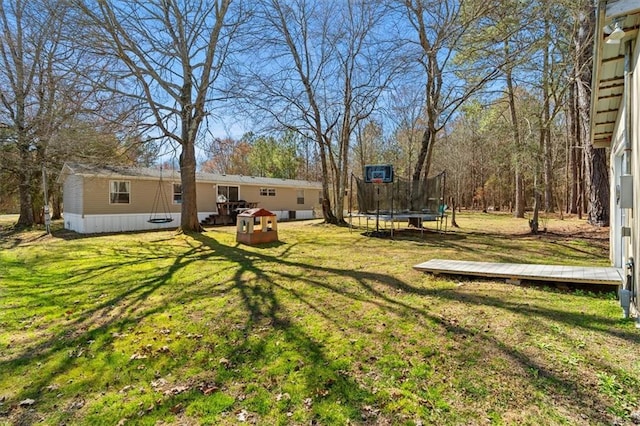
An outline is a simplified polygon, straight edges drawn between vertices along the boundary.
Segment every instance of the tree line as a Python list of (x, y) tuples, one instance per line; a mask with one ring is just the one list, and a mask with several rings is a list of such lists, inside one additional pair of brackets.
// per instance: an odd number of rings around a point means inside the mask
[[(196, 207), (195, 170), (317, 180), (322, 181), (323, 217), (329, 223), (343, 223), (350, 173), (361, 174), (364, 165), (383, 162), (394, 164), (397, 174), (416, 181), (446, 169), (451, 204), (488, 209), (509, 209), (522, 218), (527, 207), (585, 215), (592, 224), (608, 225), (608, 187), (605, 149), (594, 149), (589, 140), (589, 91), (594, 8), (590, 1), (444, 0), (255, 0), (166, 0), (121, 2), (72, 0), (7, 0), (0, 5), (0, 151), (0, 208), (8, 209), (16, 199), (20, 225), (28, 226), (42, 219), (42, 170), (58, 172), (64, 161), (146, 165), (159, 161), (153, 154), (171, 148), (177, 153), (183, 192), (181, 227), (184, 231), (200, 231)], [(236, 119), (252, 131), (238, 139), (216, 134), (213, 128)], [(55, 217), (60, 215), (60, 191), (53, 178), (48, 192)]]

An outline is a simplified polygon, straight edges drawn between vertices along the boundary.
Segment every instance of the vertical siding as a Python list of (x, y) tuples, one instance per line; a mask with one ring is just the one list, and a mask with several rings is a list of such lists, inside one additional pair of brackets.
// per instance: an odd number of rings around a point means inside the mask
[[(639, 244), (640, 238), (640, 195), (640, 162), (639, 158), (640, 148), (640, 57), (640, 34), (637, 34), (631, 67), (633, 71), (631, 75), (630, 100), (630, 105), (631, 109), (630, 114), (629, 132), (631, 143), (632, 155), (633, 191), (633, 211), (629, 212), (632, 217), (632, 229), (630, 241), (630, 252), (633, 257), (635, 262), (633, 279), (635, 279), (636, 291), (640, 285), (640, 248)], [(637, 314), (640, 314), (640, 297), (637, 297), (635, 306)]]
[(83, 180), (82, 176), (68, 175), (63, 184), (63, 209), (65, 213), (76, 214), (83, 214)]
[[(90, 215), (82, 215), (70, 213), (65, 213), (64, 218), (64, 224), (65, 228), (79, 233), (93, 233), (122, 232), (146, 230), (151, 230), (174, 229), (180, 226), (181, 218), (180, 213), (172, 214), (173, 221), (166, 223), (148, 223), (148, 214), (118, 214), (110, 215), (106, 214)], [(199, 220), (203, 220), (210, 213), (198, 214)]]

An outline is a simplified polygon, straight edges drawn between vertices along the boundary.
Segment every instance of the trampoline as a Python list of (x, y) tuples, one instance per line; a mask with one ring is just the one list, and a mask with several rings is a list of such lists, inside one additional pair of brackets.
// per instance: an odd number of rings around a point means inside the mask
[(424, 222), (435, 222), (437, 231), (447, 231), (448, 220), (444, 201), (445, 195), (446, 171), (435, 176), (415, 182), (411, 180), (396, 177), (392, 182), (385, 183), (377, 182), (369, 182), (352, 174), (352, 189), (351, 194), (353, 194), (353, 184), (355, 180), (357, 191), (357, 211), (352, 210), (352, 198), (349, 199), (349, 207), (350, 229), (355, 219), (360, 227), (364, 219), (368, 233), (370, 222), (374, 221), (376, 233), (380, 233), (380, 224), (383, 224), (383, 233), (390, 232), (391, 237), (393, 237), (395, 225), (404, 222), (408, 224), (418, 224), (415, 229), (420, 229), (422, 235), (426, 229)]

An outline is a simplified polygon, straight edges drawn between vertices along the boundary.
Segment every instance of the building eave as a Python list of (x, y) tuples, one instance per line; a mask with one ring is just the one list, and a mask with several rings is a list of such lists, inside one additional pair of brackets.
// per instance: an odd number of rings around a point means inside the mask
[[(637, 0), (601, 0), (598, 4), (596, 12), (595, 43), (594, 43), (591, 110), (591, 141), (596, 148), (611, 147), (612, 140), (619, 117), (619, 112), (623, 105), (625, 57), (624, 52), (626, 41), (631, 39), (636, 40), (640, 23), (640, 6)], [(604, 29), (609, 25), (613, 25), (614, 22), (618, 22), (625, 34), (623, 39), (617, 44), (610, 44), (606, 43), (608, 36)]]

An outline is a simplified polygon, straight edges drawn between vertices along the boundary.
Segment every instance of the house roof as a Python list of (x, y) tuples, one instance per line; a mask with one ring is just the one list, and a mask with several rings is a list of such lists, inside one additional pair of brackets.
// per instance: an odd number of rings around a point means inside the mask
[[(599, 0), (596, 19), (592, 88), (591, 113), (591, 139), (595, 147), (610, 147), (619, 111), (622, 106), (624, 86), (625, 52), (626, 40), (636, 39), (640, 22), (640, 3), (636, 0)], [(619, 44), (610, 44), (606, 41), (616, 22), (624, 32), (624, 37)]]
[[(103, 177), (113, 179), (157, 180), (161, 178), (173, 181), (179, 181), (180, 177), (180, 170), (162, 170), (159, 168), (142, 168), (102, 165), (93, 165), (74, 163), (65, 163), (59, 178), (61, 182), (65, 180), (68, 175), (76, 175), (88, 177)], [(302, 180), (287, 179), (234, 175), (207, 173), (196, 173), (196, 181), (201, 182), (222, 183), (244, 185), (279, 187), (290, 187), (312, 189), (321, 189), (321, 183)]]

